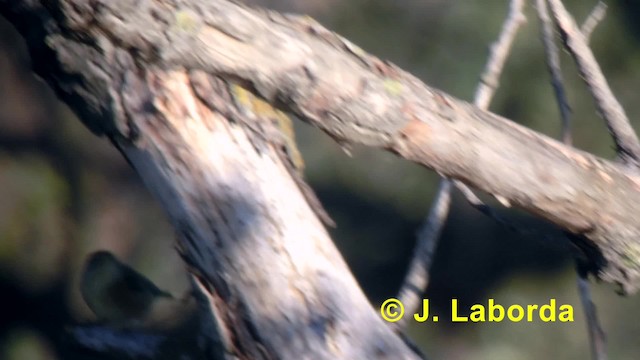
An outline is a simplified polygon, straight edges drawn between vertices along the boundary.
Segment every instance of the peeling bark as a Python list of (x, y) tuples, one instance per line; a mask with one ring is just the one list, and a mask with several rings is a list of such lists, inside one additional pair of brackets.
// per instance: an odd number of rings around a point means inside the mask
[(97, 135), (107, 135), (127, 158), (164, 207), (181, 236), (178, 247), (209, 298), (228, 358), (299, 359), (301, 355), (321, 359), (392, 359), (418, 357), (372, 310), (334, 245), (275, 151), (273, 142), (257, 134), (254, 126), (269, 128), (269, 120), (237, 108), (228, 89), (232, 81), (250, 89), (270, 103), (322, 129), (338, 141), (383, 148), (507, 201), (581, 236), (602, 264), (598, 275), (604, 280), (620, 283), (626, 291), (636, 291), (640, 277), (640, 226), (635, 218), (640, 209), (640, 177), (621, 166), (570, 147), (427, 86), (388, 62), (379, 60), (307, 18), (251, 9), (229, 1), (197, 0), (56, 0), (0, 0), (0, 11), (26, 38), (35, 70)]

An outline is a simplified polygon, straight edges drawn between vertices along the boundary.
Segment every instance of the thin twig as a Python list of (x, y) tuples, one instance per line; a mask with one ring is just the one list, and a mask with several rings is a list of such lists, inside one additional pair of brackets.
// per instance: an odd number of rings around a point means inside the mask
[(588, 273), (578, 270), (578, 277), (577, 281), (579, 293), (587, 322), (590, 342), (590, 348), (593, 360), (607, 360), (608, 358), (606, 350), (606, 335), (599, 323), (596, 307), (592, 299), (588, 277)]
[(474, 98), (474, 105), (486, 110), (495, 92), (499, 85), (499, 77), (507, 57), (510, 52), (511, 46), (519, 28), (526, 20), (522, 10), (524, 6), (524, 0), (512, 0), (510, 4), (510, 8), (506, 19), (504, 23), (498, 40), (492, 44), (488, 61), (484, 71), (480, 78), (480, 82), (476, 90)]
[[(576, 260), (577, 278), (577, 283), (579, 294), (587, 322), (588, 333), (590, 346), (591, 356), (593, 360), (607, 360), (608, 356), (606, 350), (606, 335), (599, 321), (595, 304), (592, 297), (591, 288), (588, 277), (589, 272), (583, 269), (587, 268), (583, 264), (579, 256)], [(581, 27), (581, 31), (587, 43), (589, 42), (590, 36), (596, 27), (606, 14), (606, 6), (601, 0), (591, 12)]]
[[(446, 178), (442, 178), (439, 187), (428, 216), (425, 222), (418, 233), (416, 248), (403, 284), (398, 294), (398, 298), (403, 305), (407, 314), (411, 314), (421, 303), (420, 299), (427, 287), (429, 278), (429, 270), (431, 266), (436, 247), (443, 227), (449, 212), (451, 200), (451, 193), (452, 181)], [(395, 324), (400, 328), (405, 328), (412, 316), (404, 316), (401, 320)]]
[[(548, 69), (550, 74), (558, 105), (560, 109), (562, 124), (562, 131), (561, 136), (564, 143), (570, 145), (572, 141), (570, 130), (570, 111), (562, 79), (558, 49), (555, 43), (553, 31), (547, 7), (546, 0), (536, 0), (538, 15), (541, 25), (542, 39), (544, 44)], [(587, 324), (592, 360), (607, 360), (605, 333), (599, 323), (595, 306), (592, 299), (588, 277), (588, 271), (584, 271), (585, 267), (581, 265), (580, 257), (576, 257), (577, 271), (578, 276), (577, 281), (579, 293), (587, 321)], [(583, 25), (581, 30), (586, 40), (604, 15), (605, 6), (601, 1), (594, 9)]]
[[(437, 194), (427, 218), (417, 237), (416, 249), (398, 297), (408, 314), (412, 313), (420, 305), (420, 298), (428, 286), (429, 271), (440, 234), (449, 212), (451, 200), (451, 189), (453, 184), (460, 190), (475, 207), (490, 208), (485, 204), (465, 185), (458, 181), (442, 178), (440, 182)], [(474, 101), (476, 106), (486, 110), (499, 84), (499, 78), (516, 35), (518, 29), (526, 20), (523, 13), (524, 0), (511, 0), (509, 11), (504, 23), (498, 40), (492, 45), (488, 60), (475, 93)], [(403, 329), (411, 317), (406, 316), (396, 323), (397, 329)]]
[(562, 124), (561, 137), (562, 141), (567, 144), (572, 144), (571, 129), (571, 121), (570, 117), (571, 111), (566, 95), (560, 65), (559, 51), (554, 39), (554, 33), (546, 2), (546, 0), (536, 0), (536, 7), (541, 25), (542, 39), (546, 55), (546, 61), (552, 84), (555, 94), (561, 117)]
[(603, 1), (599, 1), (596, 5), (592, 10), (584, 22), (581, 27), (581, 31), (586, 42), (588, 43), (591, 35), (593, 31), (601, 21), (605, 18), (606, 14), (607, 6)]
[(637, 167), (640, 165), (640, 143), (636, 134), (630, 123), (624, 110), (613, 94), (592, 52), (588, 46), (585, 38), (573, 19), (560, 0), (548, 0), (554, 19), (555, 23), (563, 38), (565, 46), (572, 55), (577, 65), (579, 71), (586, 83), (593, 97), (599, 112), (605, 121), (615, 143), (618, 155), (625, 164)]

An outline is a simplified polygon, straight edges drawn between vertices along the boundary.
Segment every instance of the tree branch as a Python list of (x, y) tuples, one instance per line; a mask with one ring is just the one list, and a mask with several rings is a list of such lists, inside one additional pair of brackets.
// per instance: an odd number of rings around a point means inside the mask
[[(413, 313), (420, 303), (420, 296), (425, 292), (428, 285), (428, 274), (439, 238), (450, 209), (452, 181), (446, 178), (441, 178), (437, 193), (428, 216), (417, 237), (416, 248), (398, 296), (408, 313)], [(474, 104), (480, 108), (487, 109), (493, 96), (499, 85), (499, 78), (516, 35), (519, 28), (526, 20), (523, 13), (524, 0), (512, 0), (498, 40), (491, 47), (490, 53), (475, 94)], [(486, 213), (498, 220), (503, 220), (493, 214), (484, 203), (464, 184), (459, 181), (454, 181), (455, 186), (463, 193), (471, 205), (479, 209), (488, 209)], [(405, 317), (396, 323), (399, 328), (405, 328), (410, 317)]]
[(640, 143), (635, 132), (630, 123), (624, 110), (613, 94), (593, 54), (587, 44), (586, 38), (560, 0), (548, 0), (556, 24), (563, 38), (566, 47), (571, 53), (577, 65), (579, 71), (587, 85), (596, 103), (596, 107), (606, 123), (616, 145), (618, 154), (625, 163), (629, 163), (636, 167), (640, 166)]
[[(546, 0), (536, 0), (537, 9), (542, 31), (542, 39), (545, 47), (546, 61), (551, 78), (561, 116), (562, 126), (561, 138), (565, 144), (571, 145), (572, 141), (570, 125), (570, 110), (563, 83), (558, 49), (555, 42), (552, 26), (548, 11)], [(605, 346), (605, 336), (597, 317), (595, 304), (593, 303), (588, 279), (589, 272), (581, 265), (583, 254), (578, 254), (575, 260), (577, 264), (577, 281), (578, 289), (587, 321), (587, 326), (592, 359), (597, 360), (607, 360)], [(600, 1), (583, 25), (581, 31), (586, 41), (604, 15), (606, 6)]]
[[(450, 209), (452, 181), (443, 177), (440, 182), (436, 196), (432, 203), (430, 211), (425, 221), (417, 235), (416, 246), (414, 250), (413, 256), (402, 284), (397, 296), (400, 302), (404, 305), (405, 313), (410, 314), (415, 313), (421, 303), (421, 298), (427, 288), (429, 281), (429, 272), (441, 232), (447, 218)], [(411, 316), (406, 316), (401, 318), (398, 322), (394, 323), (398, 330), (404, 330), (413, 317)]]
[[(299, 359), (301, 354), (312, 354), (315, 359), (343, 359), (420, 358), (383, 321), (372, 308), (325, 230), (314, 214), (277, 151), (278, 142), (270, 140), (277, 132), (270, 112), (246, 107), (234, 92), (235, 84), (187, 65), (180, 66), (158, 58), (166, 29), (174, 36), (190, 36), (204, 29), (203, 14), (208, 21), (224, 20), (224, 12), (210, 12), (214, 6), (232, 7), (246, 14), (252, 13), (232, 3), (207, 1), (184, 3), (185, 9), (168, 9), (165, 2), (99, 1), (89, 3), (83, 0), (51, 2), (1, 0), (0, 13), (9, 19), (27, 39), (35, 68), (95, 133), (107, 135), (128, 160), (160, 202), (180, 236), (178, 247), (197, 283), (201, 284), (213, 315), (201, 336), (220, 337), (224, 358), (259, 359)], [(194, 344), (200, 354), (215, 358), (207, 348), (211, 340)], [(146, 29), (144, 35), (137, 34), (140, 25)], [(224, 29), (233, 35), (235, 29)]]
[[(108, 75), (95, 69), (121, 60), (116, 55), (123, 51), (134, 52), (139, 61), (147, 61), (149, 66), (196, 69), (243, 82), (268, 101), (294, 113), (339, 140), (387, 149), (403, 157), (434, 169), (440, 173), (497, 196), (589, 239), (606, 264), (598, 274), (603, 280), (621, 283), (626, 291), (636, 290), (640, 276), (640, 227), (635, 218), (640, 203), (639, 178), (619, 166), (565, 145), (428, 87), (396, 67), (366, 54), (358, 47), (328, 31), (309, 19), (253, 10), (225, 1), (193, 2), (183, 3), (180, 8), (162, 7), (153, 2), (121, 14), (124, 1), (97, 2), (100, 6), (89, 8), (78, 0), (67, 0), (76, 6), (63, 7), (69, 16), (58, 23), (76, 34), (72, 39), (62, 36), (53, 18), (43, 18), (43, 13), (27, 11), (34, 4), (4, 0), (0, 4), (0, 11), (28, 37), (36, 71), (48, 81), (94, 131), (128, 139), (135, 131), (120, 107), (99, 104), (120, 104), (110, 85), (124, 86), (122, 77), (113, 85)], [(97, 65), (83, 61), (88, 57), (96, 58), (99, 53), (77, 39), (96, 38), (94, 46), (103, 46)], [(95, 89), (82, 88), (83, 84), (94, 84)], [(58, 69), (49, 60), (57, 58)], [(130, 94), (140, 100), (140, 91)], [(76, 75), (63, 77), (70, 72)]]
[(378, 59), (307, 18), (255, 10), (227, 1), (196, 0), (175, 2), (119, 0), (57, 0), (0, 0), (0, 12), (26, 37), (35, 69), (95, 133), (107, 135), (128, 159), (160, 201), (181, 236), (180, 247), (195, 276), (203, 283), (221, 328), (228, 357), (298, 359), (300, 353), (313, 353), (316, 358), (418, 358), (371, 308), (335, 247), (273, 149), (274, 144), (259, 135), (261, 127), (269, 129), (271, 120), (256, 112), (243, 113), (230, 89), (231, 80), (253, 91), (270, 103), (295, 114), (340, 141), (383, 148), (501, 198), (582, 237), (582, 246), (589, 247), (602, 279), (620, 283), (625, 291), (637, 290), (640, 277), (640, 225), (635, 218), (640, 209), (640, 177), (618, 165), (570, 147), (433, 89), (391, 64)]
[[(547, 219), (572, 232), (586, 235), (603, 257), (601, 278), (622, 284), (627, 291), (635, 290), (640, 269), (639, 246), (636, 239), (640, 232), (633, 216), (639, 195), (636, 183), (637, 177), (614, 164), (564, 145), (428, 87), (394, 66), (366, 54), (354, 45), (305, 18), (256, 13), (228, 3), (214, 3), (224, 22), (200, 29), (176, 45), (163, 45), (160, 57), (173, 64), (182, 64), (245, 81), (261, 96), (320, 128), (340, 141), (358, 143), (387, 149), (501, 198)], [(251, 34), (227, 35), (216, 28), (239, 29)], [(199, 43), (217, 43), (216, 48), (192, 46)], [(246, 60), (249, 48), (251, 61)], [(182, 48), (193, 49), (187, 53)]]
[(492, 46), (487, 64), (480, 78), (481, 80), (476, 89), (474, 100), (474, 104), (481, 109), (488, 109), (492, 98), (499, 85), (499, 78), (516, 36), (519, 28), (526, 22), (526, 18), (523, 12), (524, 0), (511, 0), (508, 13), (503, 25), (499, 38)]
[(580, 28), (584, 38), (587, 43), (589, 42), (591, 35), (593, 31), (601, 21), (605, 18), (606, 14), (607, 6), (603, 1), (599, 1), (589, 14), (584, 22)]
[(556, 46), (553, 28), (549, 15), (546, 0), (536, 0), (536, 7), (541, 26), (542, 41), (544, 45), (546, 62), (548, 71), (551, 77), (551, 81), (554, 91), (560, 113), (562, 126), (561, 135), (561, 139), (565, 144), (570, 145), (572, 141), (571, 128), (571, 118), (570, 120), (571, 109), (566, 96), (566, 92), (563, 83), (558, 47)]

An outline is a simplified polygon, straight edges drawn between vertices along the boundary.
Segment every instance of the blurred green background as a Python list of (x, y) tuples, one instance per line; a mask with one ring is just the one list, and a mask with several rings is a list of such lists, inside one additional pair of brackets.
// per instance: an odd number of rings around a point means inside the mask
[[(77, 294), (78, 277), (85, 255), (100, 248), (112, 251), (163, 288), (178, 295), (187, 290), (186, 276), (172, 246), (173, 232), (163, 212), (116, 150), (105, 139), (94, 137), (31, 71), (23, 42), (7, 22), (0, 19), (0, 305), (0, 359), (62, 359), (57, 352), (65, 323), (90, 320), (91, 314)], [(589, 351), (586, 328), (579, 302), (568, 243), (555, 228), (517, 211), (499, 208), (501, 214), (515, 222), (550, 234), (547, 238), (524, 237), (506, 230), (468, 206), (461, 197), (457, 195), (436, 256), (428, 295), (439, 314), (446, 314), (451, 298), (459, 298), (464, 307), (493, 298), (504, 304), (543, 304), (551, 298), (575, 306), (575, 323), (551, 323), (413, 324), (409, 334), (432, 359), (586, 359)], [(299, 142), (307, 164), (307, 177), (338, 224), (332, 235), (374, 305), (396, 294), (411, 255), (417, 229), (427, 213), (439, 178), (432, 172), (380, 151), (355, 147), (350, 158), (326, 136), (305, 124), (297, 123)], [(262, 0), (254, 3), (281, 11), (308, 14), (376, 56), (390, 60), (432, 85), (460, 98), (471, 100), (490, 45), (497, 36), (508, 7), (507, 0), (350, 0)], [(553, 137), (560, 133), (559, 116), (546, 70), (537, 19), (532, 7), (527, 7), (528, 22), (519, 33), (491, 110)], [(613, 90), (633, 120), (640, 114), (637, 92), (640, 87), (640, 5), (635, 1), (610, 1), (607, 16), (592, 35), (592, 47)], [(640, 348), (640, 297), (619, 298), (611, 286), (596, 284), (593, 289), (612, 359), (639, 359)], [(573, 132), (577, 147), (607, 158), (614, 157), (612, 142), (569, 56), (563, 53), (562, 62), (574, 119)], [(596, 1), (566, 1), (577, 19), (582, 22)]]

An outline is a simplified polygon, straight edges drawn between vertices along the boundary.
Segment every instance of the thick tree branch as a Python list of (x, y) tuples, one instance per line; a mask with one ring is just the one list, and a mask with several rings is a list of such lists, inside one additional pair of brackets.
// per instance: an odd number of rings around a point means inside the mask
[[(185, 1), (173, 6), (151, 2), (135, 7), (131, 1), (95, 1), (91, 8), (85, 1), (71, 0), (61, 2), (62, 7), (53, 9), (57, 20), (35, 2), (2, 0), (0, 10), (28, 38), (35, 68), (81, 116), (91, 129), (130, 140), (137, 130), (123, 111), (123, 101), (144, 106), (145, 88), (131, 91), (130, 98), (122, 100), (119, 91), (134, 88), (137, 69), (114, 75), (107, 70), (127, 57), (122, 54), (135, 54), (137, 63), (151, 67), (199, 69), (211, 74), (241, 81), (267, 100), (295, 114), (339, 140), (388, 149), (403, 157), (434, 169), (438, 172), (500, 197), (513, 204), (545, 218), (574, 233), (583, 234), (606, 263), (599, 273), (601, 279), (621, 283), (626, 291), (636, 290), (640, 276), (640, 227), (635, 218), (640, 202), (640, 178), (615, 164), (567, 146), (431, 88), (391, 64), (381, 61), (308, 19), (252, 10), (226, 1)], [(60, 27), (74, 33), (73, 37), (65, 37)]]
[[(362, 50), (305, 18), (287, 17), (271, 13), (252, 12), (231, 3), (217, 2), (208, 6), (209, 10), (225, 15), (180, 38), (180, 43), (161, 41), (159, 57), (172, 64), (198, 68), (245, 81), (260, 95), (319, 127), (339, 140), (386, 148), (406, 158), (435, 169), (440, 173), (463, 181), (550, 220), (569, 231), (586, 235), (608, 263), (599, 274), (604, 280), (620, 282), (628, 290), (636, 289), (640, 266), (638, 236), (640, 232), (634, 217), (639, 197), (637, 177), (614, 164), (569, 147), (432, 89), (392, 65), (365, 54)], [(193, 23), (198, 23), (199, 16), (192, 13)], [(197, 44), (219, 44), (214, 48)]]
[(315, 358), (338, 359), (419, 358), (372, 310), (330, 239), (288, 173), (268, 136), (259, 136), (271, 121), (262, 114), (240, 110), (231, 88), (234, 80), (272, 103), (295, 114), (340, 141), (363, 144), (386, 149), (545, 218), (578, 235), (605, 280), (620, 283), (627, 292), (638, 289), (640, 277), (640, 226), (635, 219), (640, 207), (640, 177), (621, 166), (567, 146), (427, 86), (391, 64), (381, 61), (308, 19), (255, 10), (225, 1), (59, 0), (0, 0), (0, 13), (12, 22), (26, 38), (36, 72), (45, 79), (95, 133), (107, 135), (127, 158), (161, 202), (181, 236), (180, 249), (207, 298), (215, 317), (209, 322), (226, 358), (299, 358), (301, 353), (313, 353)]
[[(312, 354), (314, 359), (347, 359), (420, 358), (383, 321), (378, 312), (374, 311), (278, 154), (279, 143), (270, 139), (278, 132), (268, 111), (246, 107), (234, 91), (237, 85), (187, 65), (170, 64), (157, 57), (163, 46), (155, 41), (174, 31), (181, 37), (203, 29), (200, 14), (206, 14), (208, 21), (224, 20), (224, 12), (206, 12), (209, 5), (239, 6), (224, 2), (183, 2), (183, 6), (202, 5), (202, 9), (168, 9), (164, 2), (108, 1), (12, 1), (0, 1), (0, 10), (27, 38), (35, 68), (96, 133), (107, 135), (129, 161), (161, 203), (180, 236), (179, 249), (201, 289), (214, 316), (206, 322), (200, 335), (210, 339), (194, 344), (203, 358), (280, 359), (299, 359), (302, 354)], [(110, 354), (128, 351), (113, 342)], [(147, 27), (141, 37), (131, 25)]]

